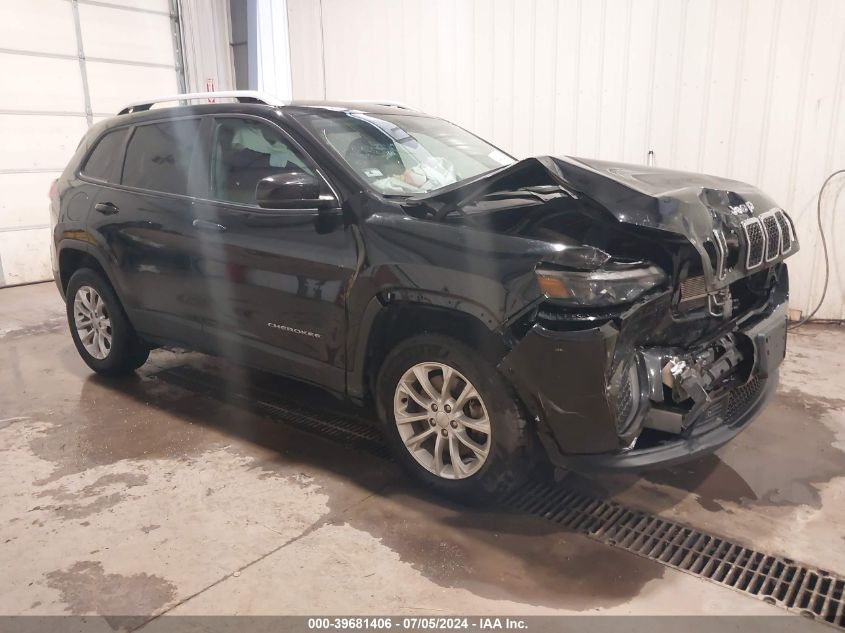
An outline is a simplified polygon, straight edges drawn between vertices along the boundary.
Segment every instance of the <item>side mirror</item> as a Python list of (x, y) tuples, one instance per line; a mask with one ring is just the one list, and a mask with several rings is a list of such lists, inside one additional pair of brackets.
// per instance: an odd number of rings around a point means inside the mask
[(321, 182), (316, 176), (300, 171), (282, 173), (262, 178), (256, 186), (255, 197), (259, 207), (269, 209), (322, 209), (337, 203), (333, 198), (321, 197)]

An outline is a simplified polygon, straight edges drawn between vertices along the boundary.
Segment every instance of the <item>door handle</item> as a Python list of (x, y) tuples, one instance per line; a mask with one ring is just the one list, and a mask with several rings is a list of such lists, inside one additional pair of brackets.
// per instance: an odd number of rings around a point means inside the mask
[(119, 208), (111, 202), (103, 202), (95, 204), (94, 209), (98, 212), (105, 215), (110, 215), (115, 214), (119, 212)]
[(196, 229), (211, 231), (222, 232), (226, 231), (227, 227), (220, 224), (202, 220), (196, 219), (191, 223)]

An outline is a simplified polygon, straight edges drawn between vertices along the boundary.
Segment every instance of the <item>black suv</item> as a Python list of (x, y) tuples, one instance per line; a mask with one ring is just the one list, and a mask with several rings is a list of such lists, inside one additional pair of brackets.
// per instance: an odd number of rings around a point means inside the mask
[(552, 463), (565, 468), (637, 469), (672, 464), (717, 449), (749, 425), (776, 388), (778, 367), (785, 353), (788, 276), (783, 259), (799, 249), (791, 219), (768, 197), (750, 185), (704, 175), (586, 159), (541, 157), (518, 160), (453, 124), (401, 106), (353, 103), (276, 103), (255, 93), (233, 93), (236, 102), (156, 108), (138, 103), (91, 128), (52, 191), (54, 277), (66, 301), (71, 334), (82, 359), (95, 371), (110, 374), (131, 371), (144, 363), (152, 346), (176, 346), (224, 356), (246, 365), (299, 378), (361, 404), (373, 403), (399, 460), (424, 481), (442, 491), (463, 496), (482, 495), (511, 487), (546, 454)]

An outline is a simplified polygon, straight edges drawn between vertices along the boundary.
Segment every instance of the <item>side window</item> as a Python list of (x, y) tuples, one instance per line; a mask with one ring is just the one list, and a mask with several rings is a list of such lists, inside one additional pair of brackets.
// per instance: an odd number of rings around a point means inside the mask
[(193, 149), (198, 139), (200, 119), (187, 119), (140, 125), (134, 131), (128, 143), (123, 171), (122, 184), (129, 186), (169, 193), (186, 194), (194, 189), (188, 181), (190, 173), (190, 163)]
[(232, 118), (215, 119), (211, 153), (211, 198), (217, 200), (254, 205), (256, 186), (262, 178), (289, 172), (303, 172), (314, 175), (314, 171), (299, 151), (292, 147), (286, 138), (272, 127), (253, 120)]
[(125, 136), (126, 129), (122, 129), (109, 132), (102, 136), (89, 156), (81, 172), (86, 176), (105, 181), (109, 181), (114, 179), (110, 179), (115, 162), (119, 160), (118, 154), (121, 149), (121, 145)]

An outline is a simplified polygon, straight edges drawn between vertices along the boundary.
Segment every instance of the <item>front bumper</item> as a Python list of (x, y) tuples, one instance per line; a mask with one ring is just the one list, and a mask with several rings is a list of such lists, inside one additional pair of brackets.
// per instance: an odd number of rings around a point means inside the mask
[(715, 451), (729, 442), (748, 426), (762, 411), (776, 392), (778, 377), (776, 372), (767, 379), (755, 378), (743, 388), (736, 405), (731, 401), (735, 399), (730, 394), (712, 406), (733, 410), (737, 406), (735, 417), (728, 419), (718, 415), (707, 418), (694, 425), (688, 434), (675, 440), (647, 448), (627, 450), (615, 453), (591, 455), (559, 455), (559, 459), (552, 459), (557, 465), (580, 472), (599, 471), (640, 471), (667, 467), (688, 461)]
[(672, 465), (715, 451), (745, 429), (763, 409), (777, 388), (779, 366), (785, 352), (787, 306), (785, 292), (764, 311), (733, 331), (746, 344), (748, 361), (741, 382), (732, 382), (732, 389), (715, 389), (706, 395), (675, 433), (661, 433), (657, 442), (640, 442), (649, 419), (662, 406), (651, 399), (655, 393), (662, 393), (661, 376), (640, 369), (634, 391), (636, 414), (630, 416), (630, 422), (616, 423), (627, 410), (618, 407), (618, 392), (614, 393), (614, 376), (620, 373), (614, 370), (648, 349), (631, 344), (624, 328), (609, 323), (597, 328), (577, 331), (550, 331), (536, 324), (502, 362), (501, 369), (514, 385), (538, 424), (539, 435), (553, 464), (573, 470), (641, 470)]

